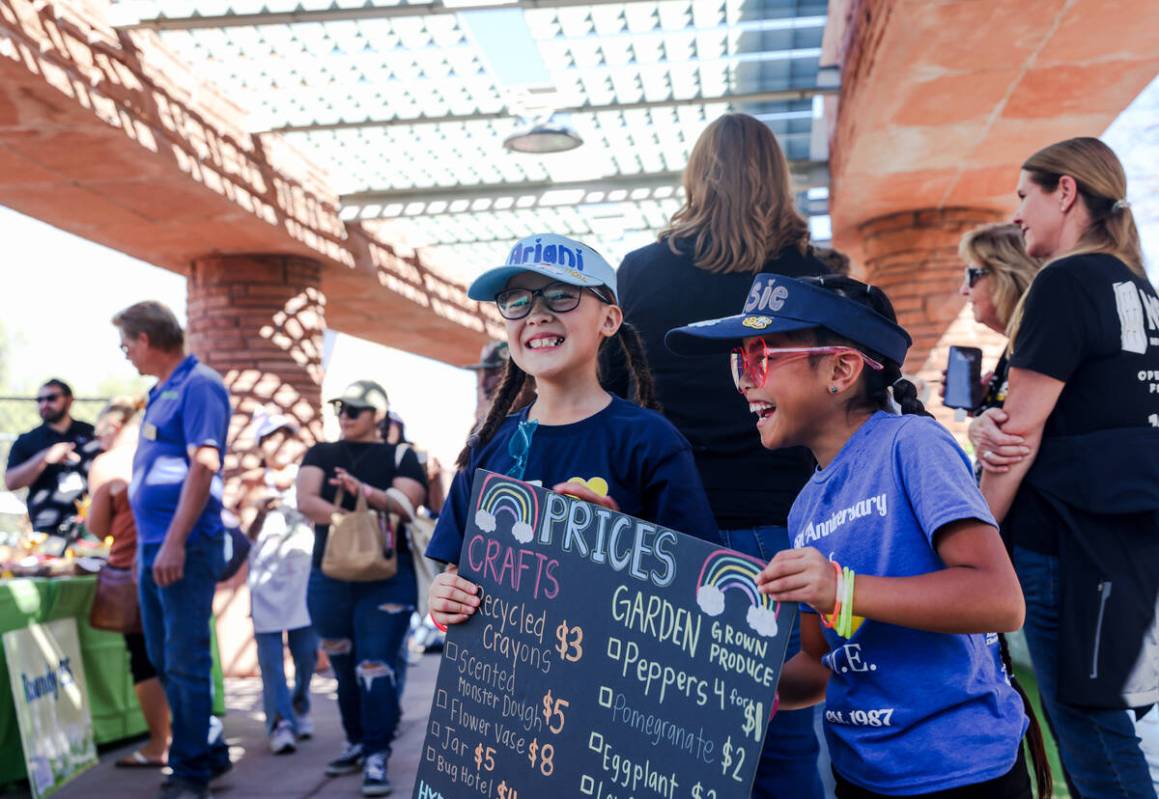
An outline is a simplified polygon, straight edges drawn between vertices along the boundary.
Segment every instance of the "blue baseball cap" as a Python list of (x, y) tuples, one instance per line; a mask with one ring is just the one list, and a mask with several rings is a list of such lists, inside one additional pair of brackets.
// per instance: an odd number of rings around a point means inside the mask
[(756, 336), (818, 328), (825, 328), (898, 364), (902, 364), (912, 340), (904, 328), (868, 307), (823, 287), (824, 276), (809, 281), (764, 272), (755, 277), (740, 315), (698, 322), (671, 330), (666, 334), (665, 343), (676, 354), (693, 356), (724, 352), (732, 348), (739, 340)]
[(555, 234), (535, 234), (519, 240), (512, 249), (505, 265), (488, 269), (473, 282), (467, 291), (470, 299), (478, 301), (494, 301), (499, 293), (505, 290), (510, 279), (519, 273), (532, 272), (572, 285), (583, 287), (606, 286), (618, 301), (616, 272), (598, 252), (581, 242)]

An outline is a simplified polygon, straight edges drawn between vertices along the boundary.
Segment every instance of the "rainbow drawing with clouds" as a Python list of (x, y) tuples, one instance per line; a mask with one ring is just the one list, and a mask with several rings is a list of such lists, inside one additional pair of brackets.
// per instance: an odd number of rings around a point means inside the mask
[(719, 616), (725, 609), (725, 592), (737, 591), (745, 595), (750, 605), (746, 617), (749, 627), (763, 637), (775, 637), (778, 631), (777, 618), (779, 608), (772, 599), (758, 590), (756, 579), (764, 565), (761, 561), (732, 551), (721, 549), (706, 557), (697, 582), (697, 602), (702, 611), (709, 616)]
[(475, 523), (483, 532), (492, 533), (497, 529), (498, 518), (502, 515), (511, 516), (511, 534), (520, 545), (530, 543), (534, 536), (534, 531), (539, 519), (539, 499), (535, 492), (527, 485), (496, 474), (489, 474), (485, 478), (479, 497), (479, 501), (475, 514)]

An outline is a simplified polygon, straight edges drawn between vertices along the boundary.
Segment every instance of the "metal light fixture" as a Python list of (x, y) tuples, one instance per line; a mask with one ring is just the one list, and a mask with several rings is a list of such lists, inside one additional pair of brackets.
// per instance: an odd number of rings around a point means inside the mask
[(552, 116), (545, 120), (533, 123), (528, 127), (524, 127), (509, 135), (503, 142), (504, 149), (514, 152), (537, 154), (546, 154), (570, 151), (582, 145), (583, 140), (574, 128)]

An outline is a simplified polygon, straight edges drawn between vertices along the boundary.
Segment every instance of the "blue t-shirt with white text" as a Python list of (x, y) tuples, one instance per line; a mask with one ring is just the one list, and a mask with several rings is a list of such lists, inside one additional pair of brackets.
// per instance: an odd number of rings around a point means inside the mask
[(507, 418), (489, 442), (473, 450), (467, 467), (456, 474), (426, 554), (435, 560), (458, 563), (468, 519), (471, 485), (476, 469), (482, 468), (550, 488), (561, 482), (584, 481), (595, 493), (614, 498), (622, 512), (682, 533), (720, 544), (718, 531), (687, 440), (661, 415), (615, 396), (608, 407), (579, 422), (560, 426), (536, 425), (527, 421), (529, 407)]
[[(1027, 722), (1021, 701), (1004, 672), (996, 634), (953, 635), (922, 631), (855, 617), (855, 631), (848, 641), (823, 628), (829, 651), (822, 661), (831, 671), (825, 703), (825, 727), (834, 767), (846, 780), (875, 792), (900, 795), (940, 791), (999, 778), (1013, 767)], [(796, 500), (789, 517), (790, 539), (795, 547), (811, 546), (860, 575), (903, 577), (920, 575), (946, 568), (935, 548), (935, 534), (948, 524), (970, 519), (998, 528), (976, 485), (969, 461), (946, 430), (928, 417), (878, 412), (853, 435), (827, 469), (817, 471)]]
[[(189, 470), (190, 452), (203, 446), (218, 449), (224, 460), (231, 410), (228, 391), (219, 374), (190, 355), (183, 360), (165, 382), (154, 386), (150, 391), (133, 465), (133, 475), (129, 490), (129, 497), (137, 527), (138, 541), (143, 544), (158, 544), (163, 542), (175, 512)], [(223, 484), (220, 472), (213, 479), (206, 505), (190, 533), (189, 541), (201, 535), (216, 536), (225, 532), (221, 519)]]

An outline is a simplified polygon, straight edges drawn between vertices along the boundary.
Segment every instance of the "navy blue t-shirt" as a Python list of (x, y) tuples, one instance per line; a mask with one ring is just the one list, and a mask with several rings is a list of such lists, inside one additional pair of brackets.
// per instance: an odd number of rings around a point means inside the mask
[[(1028, 719), (1002, 665), (997, 634), (948, 634), (923, 631), (854, 616), (853, 636), (846, 641), (827, 628), (822, 630), (830, 650), (822, 662), (831, 670), (825, 702), (825, 729), (834, 768), (847, 780), (875, 792), (892, 795), (936, 792), (995, 779), (1012, 769)], [(790, 539), (796, 548), (810, 546), (858, 574), (904, 578), (945, 569), (936, 549), (936, 533), (951, 523), (969, 519), (996, 528), (992, 514), (975, 483), (968, 458), (945, 429), (931, 418), (876, 413), (855, 433), (828, 467), (817, 472), (799, 495), (790, 513)]]
[(579, 422), (555, 427), (528, 422), (529, 407), (507, 418), (488, 443), (473, 450), (467, 468), (456, 474), (426, 554), (436, 560), (458, 564), (468, 518), (471, 484), (476, 469), (482, 468), (550, 488), (559, 483), (584, 481), (596, 493), (614, 498), (623, 512), (685, 534), (720, 544), (718, 531), (686, 439), (659, 414), (614, 396), (608, 407)]

